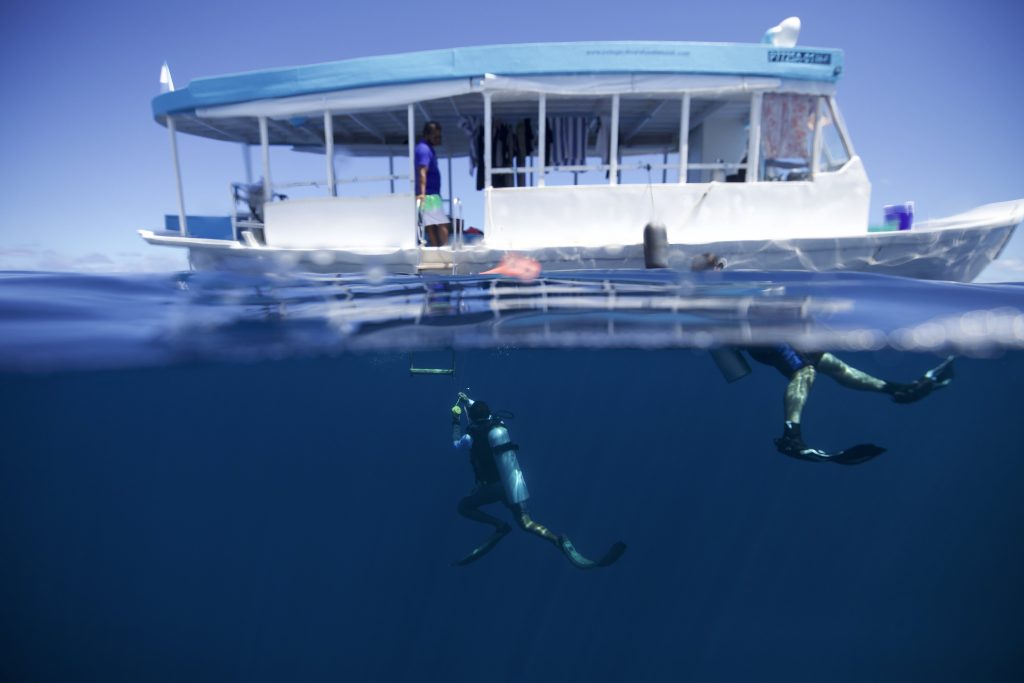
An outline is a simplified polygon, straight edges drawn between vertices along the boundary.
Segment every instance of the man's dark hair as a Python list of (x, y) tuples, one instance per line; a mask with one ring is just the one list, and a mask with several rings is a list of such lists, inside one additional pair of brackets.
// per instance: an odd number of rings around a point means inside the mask
[(439, 123), (432, 120), (425, 123), (422, 130), (422, 136), (426, 137), (436, 131), (441, 131), (441, 127)]
[(468, 414), (470, 419), (474, 421), (485, 419), (490, 415), (490, 410), (488, 405), (483, 401), (477, 400), (469, 407)]

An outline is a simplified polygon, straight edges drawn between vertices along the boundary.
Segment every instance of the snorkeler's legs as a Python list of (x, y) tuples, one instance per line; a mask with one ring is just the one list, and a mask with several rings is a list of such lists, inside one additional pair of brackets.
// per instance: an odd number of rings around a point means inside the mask
[(784, 400), (784, 420), (789, 423), (800, 424), (802, 412), (814, 382), (816, 372), (814, 367), (806, 366), (794, 372), (785, 391)]
[(830, 353), (824, 353), (817, 365), (817, 370), (832, 378), (843, 386), (856, 390), (885, 392), (887, 386), (886, 382), (849, 365)]
[(785, 454), (806, 459), (813, 459), (818, 457), (820, 453), (808, 447), (802, 437), (800, 424), (803, 410), (814, 382), (816, 372), (813, 366), (808, 365), (798, 369), (792, 374), (784, 395), (784, 431), (782, 436), (773, 440), (778, 451)]

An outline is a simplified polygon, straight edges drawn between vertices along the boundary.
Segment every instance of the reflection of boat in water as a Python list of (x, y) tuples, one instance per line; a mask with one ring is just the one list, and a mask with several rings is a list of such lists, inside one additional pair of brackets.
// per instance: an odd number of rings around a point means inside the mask
[[(373, 280), (359, 275), (277, 274), (252, 276), (228, 273), (191, 273), (181, 278), (194, 324), (176, 325), (166, 341), (180, 356), (237, 358), (358, 351), (408, 351), (527, 348), (674, 348), (707, 349), (788, 344), (810, 350), (878, 350), (889, 346), (901, 350), (965, 354), (990, 353), (992, 347), (1019, 348), (1024, 344), (1024, 320), (1021, 288), (1010, 285), (964, 285), (852, 273), (816, 274), (801, 272), (622, 270), (550, 272), (530, 282), (491, 276), (394, 276)], [(419, 367), (439, 360), (451, 367), (445, 351), (416, 359)], [(261, 344), (237, 344), (240, 330), (248, 341), (259, 337)]]
[[(249, 312), (242, 318), (250, 323), (269, 322), (282, 333), (289, 327), (304, 337), (313, 329), (322, 328), (329, 346), (356, 349), (389, 349), (410, 350), (490, 347), (507, 345), (557, 347), (594, 346), (629, 347), (702, 347), (726, 342), (736, 344), (811, 330), (818, 323), (850, 309), (849, 300), (815, 298), (806, 293), (786, 294), (786, 287), (759, 279), (724, 280), (719, 273), (692, 274), (669, 271), (566, 271), (527, 281), (481, 276), (389, 278), (386, 284), (371, 284), (359, 277), (290, 277), (276, 285), (266, 284), (242, 303)], [(192, 288), (196, 302), (217, 303), (217, 289), (205, 292)], [(208, 327), (197, 343), (216, 346), (219, 342)], [(240, 322), (234, 316), (226, 322), (226, 331)]]
[[(179, 178), (179, 210), (160, 231), (139, 231), (149, 243), (187, 248), (195, 268), (293, 269), (332, 273), (380, 269), (395, 273), (442, 272), (470, 274), (489, 269), (506, 251), (528, 254), (550, 269), (643, 267), (642, 229), (649, 221), (665, 224), (670, 244), (669, 265), (685, 267), (696, 254), (711, 250), (727, 259), (731, 267), (761, 269), (864, 270), (923, 278), (970, 281), (997, 256), (1024, 217), (1024, 200), (984, 206), (948, 219), (920, 223), (907, 230), (869, 231), (870, 183), (842, 120), (834, 95), (844, 61), (840, 50), (796, 47), (795, 38), (776, 35), (773, 43), (739, 44), (664, 42), (602, 42), (478, 47), (376, 57), (202, 79), (153, 100), (154, 115), (170, 131), (177, 169), (177, 132), (261, 147), (264, 179), (235, 185), (231, 215), (218, 217), (187, 216)], [(450, 246), (424, 247), (411, 184), (415, 136), (427, 120), (439, 121), (445, 133), (438, 157), (449, 160), (443, 196), (456, 228)], [(471, 243), (461, 228), (463, 204), (452, 191), (451, 158), (469, 158), (477, 165), (484, 237)], [(324, 155), (322, 178), (294, 183), (272, 182), (271, 146)], [(388, 172), (372, 177), (338, 178), (333, 165), (336, 153), (386, 160)]]

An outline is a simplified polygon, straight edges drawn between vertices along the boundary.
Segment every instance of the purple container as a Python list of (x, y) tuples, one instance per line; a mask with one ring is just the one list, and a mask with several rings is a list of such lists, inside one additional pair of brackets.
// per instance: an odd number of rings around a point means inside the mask
[(884, 220), (886, 224), (894, 225), (901, 231), (910, 229), (913, 223), (914, 206), (914, 202), (905, 202), (907, 203), (883, 206)]

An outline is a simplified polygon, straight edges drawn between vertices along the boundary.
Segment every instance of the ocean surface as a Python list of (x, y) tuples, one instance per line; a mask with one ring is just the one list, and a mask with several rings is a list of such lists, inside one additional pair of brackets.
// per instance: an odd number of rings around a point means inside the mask
[[(128, 276), (0, 272), (0, 681), (1024, 681), (1024, 498), (1024, 284), (956, 284), (860, 274), (638, 271), (553, 273), (529, 282), (497, 277), (281, 277), (191, 273)], [(451, 448), (450, 411), (460, 390), (515, 415), (507, 420), (529, 488), (531, 515), (593, 558), (621, 539), (629, 548), (614, 566), (584, 571), (574, 568), (557, 548), (518, 529), (469, 567), (452, 564), (488, 537), (489, 528), (458, 516), (455, 505), (474, 485), (466, 453)], [(952, 354), (956, 379), (915, 404), (897, 405), (885, 394), (850, 390), (819, 373), (803, 415), (807, 443), (830, 451), (869, 441), (888, 451), (857, 467), (801, 461), (777, 453), (772, 440), (781, 435), (785, 377), (737, 349), (781, 345), (829, 352), (877, 378), (908, 383)], [(751, 373), (730, 383), (715, 359), (723, 351), (748, 363)], [(489, 511), (512, 522), (500, 504)]]

